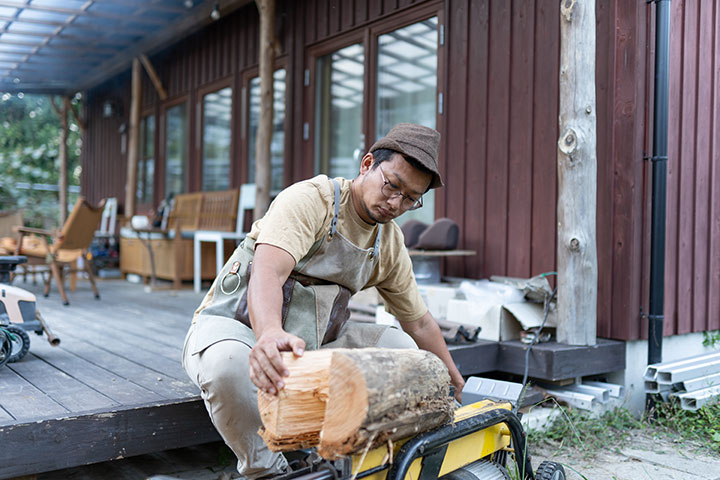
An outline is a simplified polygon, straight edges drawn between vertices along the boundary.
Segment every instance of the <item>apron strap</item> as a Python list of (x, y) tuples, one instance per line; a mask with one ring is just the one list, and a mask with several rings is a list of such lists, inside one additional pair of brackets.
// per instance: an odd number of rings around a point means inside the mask
[(381, 236), (382, 229), (383, 225), (378, 223), (378, 227), (377, 234), (373, 249), (373, 257), (378, 259)]
[(337, 226), (339, 214), (340, 196), (340, 184), (335, 179), (331, 179), (334, 185), (334, 214), (333, 218), (331, 222), (331, 228), (329, 233), (329, 237), (332, 238), (337, 230)]
[[(334, 213), (329, 234), (329, 237), (332, 238), (336, 232), (339, 215), (340, 195), (340, 184), (334, 179), (330, 179), (334, 186)], [(372, 257), (377, 258), (379, 254), (380, 240), (381, 240), (382, 224), (378, 224), (377, 236), (373, 248)]]

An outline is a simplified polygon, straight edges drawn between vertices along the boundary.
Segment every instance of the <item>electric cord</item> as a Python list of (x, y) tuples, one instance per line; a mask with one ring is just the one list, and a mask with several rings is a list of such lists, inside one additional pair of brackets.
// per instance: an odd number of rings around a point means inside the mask
[[(524, 372), (521, 391), (517, 401), (513, 408), (513, 413), (517, 414), (521, 404), (524, 399), (526, 394), (529, 370), (529, 356), (533, 346), (538, 342), (549, 315), (550, 305), (556, 294), (558, 288), (555, 288), (545, 300), (544, 305), (543, 319), (539, 328), (531, 343), (529, 344), (525, 354), (525, 361)], [(544, 276), (555, 274), (556, 276), (556, 272), (549, 272), (541, 275)]]

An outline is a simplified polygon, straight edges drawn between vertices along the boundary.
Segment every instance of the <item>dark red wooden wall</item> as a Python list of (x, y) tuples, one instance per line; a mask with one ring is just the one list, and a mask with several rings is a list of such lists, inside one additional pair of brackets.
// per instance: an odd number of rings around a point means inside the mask
[(671, 56), (669, 126), (668, 203), (666, 282), (665, 310), (666, 314), (665, 333), (683, 333), (720, 329), (720, 2), (699, 0), (674, 0), (671, 5)]
[[(302, 179), (312, 171), (312, 158), (304, 158), (303, 123), (307, 117), (303, 80), (307, 50), (318, 44), (435, 3), (443, 12), (446, 42), (441, 48), (438, 83), (446, 101), (438, 125), (443, 135), (441, 165), (448, 187), (438, 194), (436, 215), (454, 218), (461, 226), (461, 247), (478, 251), (477, 256), (447, 263), (448, 274), (479, 278), (495, 275), (530, 276), (556, 269), (556, 143), (558, 135), (559, 8), (557, 0), (451, 0), (441, 1), (379, 0), (310, 0), (278, 2), (278, 26), (289, 83), (286, 137), (286, 183)], [(597, 30), (598, 206), (598, 336), (630, 340), (645, 337), (649, 240), (649, 163), (645, 160), (651, 140), (654, 8), (641, 1), (611, 0), (596, 3)], [(666, 334), (720, 328), (720, 185), (719, 88), (720, 70), (718, 2), (672, 1), (671, 115), (668, 212), (667, 299)], [(187, 97), (194, 107), (201, 89), (228, 80), (238, 94), (242, 75), (257, 65), (258, 18), (254, 5), (250, 5), (151, 57), (169, 94), (168, 102)], [(111, 195), (124, 199), (125, 154), (120, 152), (119, 120), (101, 118), (100, 103), (108, 97), (124, 101), (125, 119), (129, 111), (129, 77), (126, 73), (88, 92), (88, 126), (82, 187), (91, 200)], [(143, 86), (144, 109), (161, 114), (161, 105), (147, 76)], [(189, 126), (197, 126), (196, 108), (190, 108)], [(241, 116), (240, 102), (236, 101), (235, 117)], [(197, 135), (190, 134), (191, 152)]]

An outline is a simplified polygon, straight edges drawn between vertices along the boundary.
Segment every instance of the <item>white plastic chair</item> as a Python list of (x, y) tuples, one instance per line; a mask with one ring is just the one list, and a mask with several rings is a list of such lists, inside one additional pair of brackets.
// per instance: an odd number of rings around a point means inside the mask
[(216, 246), (216, 274), (219, 274), (225, 261), (224, 246), (224, 240), (235, 240), (236, 244), (243, 240), (248, 232), (244, 231), (244, 225), (245, 211), (254, 209), (255, 204), (256, 188), (255, 184), (245, 184), (241, 186), (238, 204), (236, 227), (236, 232), (216, 231), (206, 231), (202, 230), (194, 232), (193, 241), (193, 284), (195, 292), (200, 292), (201, 288), (201, 273), (202, 269), (201, 264), (201, 242), (214, 242)]

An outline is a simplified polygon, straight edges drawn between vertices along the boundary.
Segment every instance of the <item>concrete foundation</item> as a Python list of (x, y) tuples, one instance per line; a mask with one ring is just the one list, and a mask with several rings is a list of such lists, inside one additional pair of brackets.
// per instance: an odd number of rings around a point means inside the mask
[[(647, 341), (631, 341), (626, 343), (626, 367), (624, 371), (618, 371), (607, 376), (607, 382), (624, 385), (626, 389), (625, 394), (624, 407), (634, 413), (639, 414), (645, 410), (645, 396), (643, 375), (647, 366)], [(702, 346), (703, 338), (702, 332), (682, 335), (664, 337), (662, 349), (662, 361), (666, 362), (716, 351), (712, 348)]]

